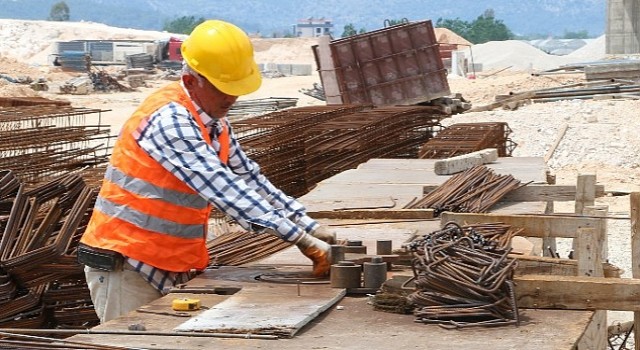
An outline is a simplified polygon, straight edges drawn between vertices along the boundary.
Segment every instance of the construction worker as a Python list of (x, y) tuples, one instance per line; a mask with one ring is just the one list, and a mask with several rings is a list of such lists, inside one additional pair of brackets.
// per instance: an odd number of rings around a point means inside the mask
[(313, 263), (313, 275), (325, 276), (330, 268), (329, 245), (334, 236), (307, 215), (303, 206), (270, 183), (260, 171), (260, 167), (243, 152), (225, 116), (238, 97), (255, 91), (261, 86), (261, 76), (253, 56), (253, 48), (249, 37), (235, 25), (219, 20), (209, 20), (198, 25), (183, 43), (181, 49), (184, 61), (181, 81), (173, 83), (151, 94), (124, 124), (116, 143), (89, 223), (78, 248), (78, 259), (86, 265), (85, 274), (95, 308), (101, 322), (106, 322), (161, 297), (171, 286), (188, 281), (190, 272), (206, 269), (210, 260), (206, 249), (207, 225), (212, 207), (231, 217), (244, 229), (259, 232), (266, 231), (296, 245)]

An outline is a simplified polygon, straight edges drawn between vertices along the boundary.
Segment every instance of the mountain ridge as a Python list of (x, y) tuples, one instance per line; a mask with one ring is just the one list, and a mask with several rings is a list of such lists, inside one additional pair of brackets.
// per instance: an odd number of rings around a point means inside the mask
[[(160, 30), (167, 21), (183, 16), (218, 18), (233, 22), (249, 32), (258, 33), (266, 37), (291, 33), (292, 27), (298, 20), (311, 17), (332, 19), (334, 26), (334, 37), (340, 37), (345, 25), (352, 23), (357, 30), (363, 28), (368, 31), (383, 28), (385, 19), (397, 19), (406, 18), (411, 21), (431, 20), (435, 23), (438, 18), (472, 21), (490, 8), (494, 11), (496, 19), (502, 21), (517, 35), (536, 35), (561, 36), (567, 32), (587, 31), (592, 38), (604, 34), (606, 19), (606, 0), (530, 0), (526, 1), (506, 0), (487, 0), (483, 1), (461, 0), (456, 1), (440, 0), (421, 1), (415, 0), (325, 0), (321, 2), (306, 0), (245, 0), (241, 2), (230, 0), (165, 0), (65, 0), (70, 9), (70, 20), (99, 22), (114, 26), (139, 29)], [(0, 18), (27, 19), (47, 19), (52, 5), (60, 0), (0, 0)]]

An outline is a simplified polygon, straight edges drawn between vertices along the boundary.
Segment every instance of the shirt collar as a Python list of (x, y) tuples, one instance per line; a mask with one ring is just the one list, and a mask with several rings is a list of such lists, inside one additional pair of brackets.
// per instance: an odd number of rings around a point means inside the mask
[(216, 124), (217, 120), (208, 115), (191, 97), (188, 90), (189, 89), (186, 89), (181, 79), (180, 84), (183, 89), (189, 97), (195, 108), (201, 120), (206, 128), (210, 130), (213, 125)]

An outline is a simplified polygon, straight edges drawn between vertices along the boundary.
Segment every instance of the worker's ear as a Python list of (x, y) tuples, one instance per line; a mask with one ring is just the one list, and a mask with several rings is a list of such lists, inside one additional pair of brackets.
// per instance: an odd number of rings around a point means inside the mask
[(186, 88), (191, 89), (193, 89), (197, 83), (197, 79), (191, 75), (190, 74), (186, 74), (181, 77)]

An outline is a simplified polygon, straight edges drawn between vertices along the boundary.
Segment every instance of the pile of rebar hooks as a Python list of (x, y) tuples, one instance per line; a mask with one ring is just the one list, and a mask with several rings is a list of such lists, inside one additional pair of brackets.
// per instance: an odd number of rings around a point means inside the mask
[(0, 172), (0, 328), (39, 328), (43, 326), (73, 328), (94, 326), (98, 322), (84, 277), (83, 266), (77, 263), (76, 250), (77, 244), (86, 226), (97, 192), (86, 185), (79, 175), (66, 175), (30, 188), (18, 179), (12, 171), (4, 170)]
[[(454, 223), (448, 223), (441, 229), (412, 242), (408, 246), (414, 257), (412, 264), (416, 290), (406, 298), (414, 307), (413, 312), (416, 317), (416, 322), (439, 325), (445, 328), (457, 328), (481, 326), (518, 325), (520, 321), (514, 292), (513, 275), (518, 260), (508, 257), (511, 248), (501, 247), (499, 243), (477, 232), (475, 228), (463, 228)], [(500, 230), (504, 232), (505, 226), (490, 228), (490, 231)]]
[(406, 205), (404, 209), (425, 209), (429, 208), (434, 209), (436, 216), (445, 211), (481, 213), (486, 212), (503, 197), (511, 191), (521, 187), (521, 183), (511, 175), (503, 175), (495, 174), (494, 171), (485, 166), (476, 166), (455, 175), (448, 179), (434, 190), (423, 197)]

